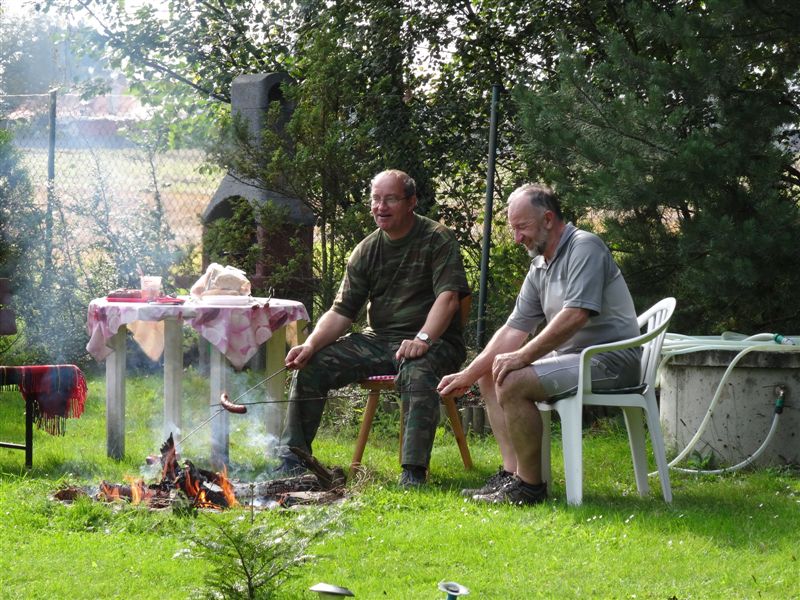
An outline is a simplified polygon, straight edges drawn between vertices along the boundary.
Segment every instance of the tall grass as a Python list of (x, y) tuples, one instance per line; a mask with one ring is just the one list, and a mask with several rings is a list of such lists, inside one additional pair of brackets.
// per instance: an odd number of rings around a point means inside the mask
[[(339, 521), (340, 527), (311, 547), (318, 558), (302, 567), (274, 598), (314, 598), (307, 588), (321, 581), (351, 588), (358, 598), (444, 598), (435, 585), (442, 580), (455, 580), (470, 588), (473, 598), (800, 598), (800, 569), (797, 544), (800, 527), (800, 478), (789, 468), (700, 477), (673, 473), (674, 503), (667, 506), (660, 497), (657, 479), (648, 498), (637, 496), (624, 432), (613, 419), (588, 432), (585, 442), (585, 498), (582, 507), (566, 506), (559, 448), (554, 448), (554, 481), (550, 502), (531, 508), (477, 505), (460, 497), (458, 489), (478, 484), (498, 466), (497, 449), (492, 438), (470, 438), (476, 470), (464, 472), (453, 437), (442, 428), (436, 438), (429, 486), (409, 492), (398, 488), (397, 442), (391, 414), (384, 414), (365, 451), (366, 475), (352, 484), (344, 505), (314, 509)], [(119, 482), (127, 474), (141, 474), (145, 457), (158, 449), (163, 401), (159, 377), (131, 377), (128, 388), (126, 457), (120, 462), (106, 459), (103, 379), (90, 379), (90, 397), (84, 417), (70, 421), (63, 439), (35, 432), (33, 470), (25, 472), (22, 452), (0, 449), (0, 596), (5, 598), (194, 598), (207, 593), (213, 561), (192, 552), (193, 542), (216, 520), (248, 520), (246, 508), (197, 516), (176, 511), (155, 511), (83, 501), (68, 506), (50, 499), (52, 492), (64, 484), (95, 485), (102, 479)], [(258, 429), (232, 415), (231, 456), (233, 475), (247, 481), (263, 476), (268, 464)], [(357, 412), (342, 410), (324, 428), (314, 453), (325, 464), (349, 465)], [(207, 415), (207, 392), (203, 378), (190, 373), (185, 382), (184, 419), (189, 430)], [(15, 392), (0, 393), (0, 440), (22, 440), (22, 403)], [(208, 434), (201, 430), (184, 449), (184, 456), (201, 466), (208, 458)], [(260, 517), (282, 525), (296, 518), (298, 512), (278, 510)]]

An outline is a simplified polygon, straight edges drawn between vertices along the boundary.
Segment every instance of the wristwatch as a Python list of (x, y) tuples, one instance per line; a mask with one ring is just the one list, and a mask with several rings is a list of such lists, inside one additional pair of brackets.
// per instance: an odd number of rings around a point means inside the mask
[(430, 339), (430, 336), (426, 333), (421, 331), (417, 333), (415, 337), (430, 346), (432, 343)]

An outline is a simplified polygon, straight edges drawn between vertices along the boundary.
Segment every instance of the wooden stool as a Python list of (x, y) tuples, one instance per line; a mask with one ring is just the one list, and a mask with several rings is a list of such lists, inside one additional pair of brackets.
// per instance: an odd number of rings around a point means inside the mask
[[(360, 466), (367, 440), (378, 405), (381, 391), (395, 391), (395, 375), (378, 375), (359, 382), (362, 388), (369, 391), (367, 403), (359, 433), (350, 469)], [(465, 435), (455, 401), (455, 396), (442, 397), (442, 402), (446, 408), (465, 468), (471, 470), (473, 466)], [(466, 296), (460, 300), (459, 317), (463, 328), (466, 325), (471, 307), (472, 296)], [(405, 408), (401, 403), (401, 412), (399, 436), (400, 444), (400, 460), (402, 464), (402, 452), (404, 428)]]
[[(351, 469), (358, 467), (361, 463), (372, 424), (378, 405), (381, 391), (393, 391), (395, 387), (395, 376), (391, 375), (371, 377), (359, 383), (363, 388), (369, 391), (367, 403), (357, 440), (355, 449), (351, 464)], [(473, 465), (465, 435), (455, 401), (455, 396), (442, 397), (442, 402), (445, 406), (462, 459), (465, 469), (472, 469)], [(401, 412), (399, 436), (400, 444), (400, 459), (402, 462), (402, 450), (404, 429), (405, 409), (401, 402)]]

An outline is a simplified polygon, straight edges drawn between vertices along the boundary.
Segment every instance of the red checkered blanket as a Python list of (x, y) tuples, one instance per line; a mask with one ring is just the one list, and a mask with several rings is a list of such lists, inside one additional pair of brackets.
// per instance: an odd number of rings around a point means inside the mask
[(76, 365), (44, 365), (42, 366), (0, 366), (0, 390), (18, 389), (25, 399), (32, 401), (34, 421), (38, 427), (53, 435), (63, 435), (65, 430), (65, 418), (78, 418), (83, 413), (87, 391), (87, 387), (84, 376)]

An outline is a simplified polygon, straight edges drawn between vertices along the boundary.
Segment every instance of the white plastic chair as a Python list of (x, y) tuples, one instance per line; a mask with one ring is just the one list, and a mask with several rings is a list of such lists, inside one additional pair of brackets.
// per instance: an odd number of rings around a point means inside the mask
[[(676, 305), (676, 300), (670, 297), (660, 301), (637, 318), (640, 329), (646, 327), (646, 333), (630, 339), (588, 347), (582, 351), (577, 391), (574, 395), (549, 403), (537, 403), (543, 422), (542, 453), (542, 474), (545, 481), (551, 482), (550, 430), (552, 409), (558, 411), (562, 425), (562, 441), (567, 499), (568, 504), (581, 505), (583, 492), (582, 437), (582, 406), (587, 405), (616, 406), (623, 409), (631, 450), (638, 492), (642, 497), (649, 492), (645, 436), (642, 411), (646, 418), (665, 502), (672, 502), (672, 496), (664, 443), (654, 388), (656, 373), (660, 358), (661, 349), (668, 325)], [(598, 353), (642, 346), (643, 352), (641, 361), (642, 381), (639, 387), (615, 390), (591, 391), (591, 358)]]

